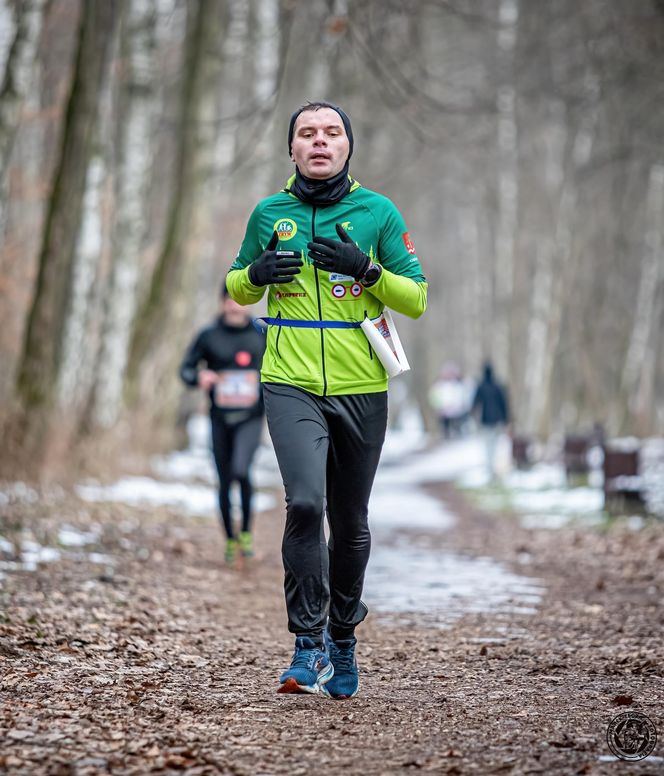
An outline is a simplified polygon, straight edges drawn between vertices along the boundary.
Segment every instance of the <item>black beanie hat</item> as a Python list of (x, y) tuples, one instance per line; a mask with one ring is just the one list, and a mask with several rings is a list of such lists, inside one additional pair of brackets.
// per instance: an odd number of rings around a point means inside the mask
[(349, 141), (349, 148), (348, 161), (351, 157), (353, 152), (353, 147), (354, 143), (352, 130), (349, 118), (345, 112), (335, 105), (324, 101), (320, 101), (305, 104), (292, 114), (289, 125), (288, 136), (288, 146), (289, 156), (291, 153), (293, 136), (295, 123), (299, 115), (303, 112), (311, 110), (315, 111), (321, 108), (329, 108), (337, 112), (341, 118)]

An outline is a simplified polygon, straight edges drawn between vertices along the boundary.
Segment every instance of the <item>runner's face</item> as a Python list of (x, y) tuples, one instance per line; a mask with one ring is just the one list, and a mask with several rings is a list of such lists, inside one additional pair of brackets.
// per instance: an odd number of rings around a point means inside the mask
[(220, 310), (227, 325), (240, 327), (246, 325), (251, 317), (247, 307), (241, 305), (236, 302), (229, 296), (224, 299), (220, 300)]
[(349, 141), (341, 118), (335, 110), (328, 108), (321, 108), (317, 110), (308, 110), (301, 113), (295, 121), (292, 144), (292, 158), (302, 174), (308, 178), (324, 180), (332, 177), (342, 170), (348, 158), (349, 152)]

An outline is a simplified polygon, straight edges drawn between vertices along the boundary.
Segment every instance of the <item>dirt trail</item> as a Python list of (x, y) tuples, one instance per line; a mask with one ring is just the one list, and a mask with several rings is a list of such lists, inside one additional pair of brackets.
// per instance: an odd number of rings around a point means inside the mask
[[(434, 547), (500, 559), (521, 573), (543, 579), (549, 590), (535, 615), (469, 614), (442, 631), (416, 624), (385, 625), (372, 615), (360, 630), (361, 695), (351, 701), (337, 702), (313, 696), (280, 696), (275, 693), (277, 676), (290, 660), (291, 640), (286, 632), (280, 554), (281, 512), (259, 516), (257, 528), (258, 557), (249, 567), (228, 569), (221, 562), (223, 547), (217, 524), (158, 510), (150, 513), (122, 506), (84, 504), (70, 495), (9, 507), (8, 517), (33, 527), (37, 539), (52, 543), (61, 524), (102, 527), (96, 550), (111, 555), (115, 564), (93, 563), (72, 553), (33, 572), (9, 572), (0, 583), (0, 772), (27, 774), (182, 773), (195, 774), (432, 773), (652, 774), (664, 772), (664, 697), (662, 639), (664, 628), (664, 525), (655, 524), (635, 533), (622, 523), (605, 530), (524, 531), (513, 518), (480, 512), (447, 484), (430, 488), (461, 518), (451, 531), (429, 539)], [(645, 712), (656, 725), (661, 740), (652, 756), (638, 763), (607, 762), (606, 727), (612, 716), (628, 708)]]

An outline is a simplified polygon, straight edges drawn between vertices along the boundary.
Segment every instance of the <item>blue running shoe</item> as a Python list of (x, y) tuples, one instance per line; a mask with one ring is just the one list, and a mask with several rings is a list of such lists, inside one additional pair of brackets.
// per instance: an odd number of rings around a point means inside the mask
[(334, 673), (334, 668), (327, 653), (321, 649), (308, 637), (296, 637), (295, 648), (290, 668), (283, 673), (280, 678), (280, 686), (276, 692), (280, 693), (318, 693), (323, 685), (331, 679)]
[(359, 675), (357, 663), (355, 656), (355, 649), (357, 642), (355, 638), (333, 641), (326, 630), (325, 641), (327, 650), (334, 669), (333, 678), (321, 688), (323, 693), (335, 699), (350, 699), (357, 694), (359, 687)]

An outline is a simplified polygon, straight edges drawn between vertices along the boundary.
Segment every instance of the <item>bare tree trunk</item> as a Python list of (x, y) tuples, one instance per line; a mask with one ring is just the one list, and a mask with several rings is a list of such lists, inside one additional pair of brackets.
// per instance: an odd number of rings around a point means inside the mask
[[(44, 11), (43, 28), (28, 90), (19, 112), (19, 124), (13, 141), (0, 197), (0, 319), (0, 412), (9, 422), (13, 414), (20, 411), (16, 387), (22, 352), (43, 242), (43, 232), (48, 210), (51, 184), (58, 166), (63, 122), (75, 66), (81, 0), (60, 0), (57, 13)], [(3, 31), (8, 34), (7, 50), (13, 40), (12, 16), (5, 2), (0, 22), (8, 25)], [(45, 45), (44, 40), (58, 40), (58, 47)]]
[(578, 183), (579, 173), (591, 159), (598, 113), (597, 83), (588, 79), (588, 87), (594, 103), (585, 112), (570, 148), (568, 162), (564, 163), (568, 132), (566, 125), (569, 121), (564, 105), (558, 101), (553, 104), (553, 116), (547, 118), (544, 131), (548, 140), (547, 166), (542, 177), (549, 189), (549, 200), (556, 203), (553, 235), (548, 239), (543, 236), (538, 239), (534, 261), (531, 309), (529, 319), (524, 378), (525, 393), (524, 429), (544, 435), (550, 430), (553, 374), (561, 338), (563, 316), (566, 305), (565, 293), (573, 281), (574, 274), (572, 240), (578, 200)]
[(81, 225), (76, 246), (67, 316), (63, 333), (61, 367), (59, 371), (57, 389), (57, 407), (68, 414), (81, 410), (87, 399), (93, 380), (93, 366), (89, 351), (95, 346), (91, 330), (96, 314), (93, 304), (93, 296), (103, 244), (102, 207), (102, 190), (107, 174), (105, 159), (98, 153), (91, 159), (88, 167), (85, 196), (83, 200)]
[(120, 98), (121, 110), (116, 181), (116, 215), (112, 238), (110, 283), (106, 296), (101, 346), (96, 370), (96, 380), (92, 412), (93, 424), (108, 428), (116, 422), (121, 411), (124, 380), (127, 363), (132, 323), (136, 309), (141, 249), (145, 231), (148, 177), (152, 162), (151, 135), (153, 125), (156, 0), (131, 0), (124, 22), (124, 47), (123, 58), (127, 63), (127, 75), (122, 84)]
[(279, 7), (278, 0), (257, 0), (256, 13), (257, 20), (255, 45), (256, 65), (254, 92), (256, 103), (266, 116), (255, 151), (255, 159), (257, 163), (253, 179), (252, 196), (257, 199), (266, 195), (272, 176), (272, 161), (279, 145), (275, 140), (282, 141), (283, 134), (275, 127), (275, 115), (272, 109), (275, 104), (280, 60), (280, 44)]
[(654, 164), (650, 170), (646, 203), (646, 224), (644, 238), (644, 247), (640, 278), (632, 329), (622, 374), (621, 391), (632, 418), (633, 424), (645, 432), (648, 426), (654, 387), (655, 363), (657, 348), (656, 339), (661, 332), (653, 331), (653, 324), (658, 320), (657, 309), (657, 300), (664, 290), (664, 248), (662, 236), (662, 221), (664, 217), (664, 164)]
[(4, 73), (9, 56), (16, 29), (16, 27), (13, 10), (7, 0), (0, 1), (0, 72)]
[(499, 11), (500, 28), (498, 34), (499, 55), (502, 61), (503, 76), (498, 93), (498, 221), (496, 241), (495, 276), (495, 319), (493, 323), (493, 338), (492, 357), (500, 375), (505, 376), (510, 374), (510, 357), (511, 309), (513, 282), (515, 237), (517, 221), (518, 187), (517, 154), (516, 92), (514, 86), (514, 60), (519, 14), (518, 0), (501, 0)]
[(52, 406), (62, 360), (63, 335), (74, 281), (74, 260), (87, 174), (98, 122), (98, 96), (107, 74), (108, 56), (120, 0), (108, 0), (103, 3), (85, 3), (81, 22), (76, 65), (64, 129), (60, 160), (56, 171), (40, 256), (38, 277), (29, 319), (20, 368), (18, 389), (27, 410), (46, 409)]
[[(42, 25), (45, 0), (20, 0), (15, 5), (15, 36), (7, 57), (3, 81), (0, 90), (0, 183), (4, 182), (12, 145), (18, 124), (20, 108), (28, 93), (39, 36)], [(4, 197), (0, 197), (0, 208), (4, 203)]]
[[(541, 177), (547, 190), (547, 200), (552, 203), (557, 202), (558, 215), (553, 234), (547, 235), (541, 234), (537, 240), (533, 260), (533, 277), (531, 289), (531, 307), (528, 323), (528, 335), (524, 368), (525, 408), (523, 415), (523, 427), (529, 433), (537, 432), (548, 398), (547, 373), (555, 355), (551, 338), (559, 320), (559, 288), (568, 246), (557, 244), (562, 233), (561, 222), (567, 214), (570, 192), (574, 192), (573, 170), (565, 170), (565, 155), (567, 135), (565, 106), (559, 102), (551, 103), (550, 112), (546, 115), (542, 132), (546, 137), (545, 168)], [(564, 228), (569, 229), (570, 225), (565, 223)]]
[(209, 291), (220, 282), (221, 271), (220, 262), (227, 268), (235, 257), (234, 253), (242, 238), (240, 219), (234, 211), (238, 208), (238, 184), (232, 178), (243, 128), (247, 121), (247, 107), (246, 92), (250, 83), (246, 57), (251, 48), (249, 44), (250, 20), (250, 4), (243, 0), (229, 0), (227, 4), (225, 33), (220, 44), (222, 55), (222, 71), (218, 93), (224, 97), (220, 100), (218, 112), (219, 129), (214, 144), (214, 169), (209, 182), (210, 198), (213, 203), (213, 221), (217, 226), (210, 237), (222, 254), (216, 261), (201, 262), (195, 307), (198, 313), (192, 323), (198, 326), (207, 315), (214, 301)]
[(482, 305), (485, 298), (488, 306), (490, 293), (484, 293), (483, 278), (487, 276), (482, 271), (480, 260), (480, 246), (477, 219), (477, 215), (474, 209), (466, 206), (461, 212), (460, 235), (466, 269), (462, 292), (465, 330), (464, 331), (464, 352), (466, 364), (474, 368), (480, 363), (483, 356), (482, 349), (482, 312), (487, 309)]
[[(220, 126), (216, 141), (215, 156), (218, 177), (229, 174), (235, 159), (238, 130), (241, 122), (240, 116), (244, 102), (243, 91), (239, 86), (244, 84), (243, 73), (245, 66), (243, 57), (246, 53), (249, 28), (249, 4), (244, 0), (229, 0), (227, 29), (222, 47), (224, 71), (223, 76), (224, 98), (221, 104), (219, 116)], [(220, 198), (225, 205), (231, 199), (231, 187), (221, 189)]]
[[(189, 334), (185, 321), (189, 313), (195, 277), (189, 269), (196, 258), (209, 221), (211, 203), (203, 201), (204, 183), (214, 168), (214, 152), (217, 121), (217, 93), (220, 65), (218, 47), (221, 36), (221, 5), (215, 0), (200, 0), (187, 6), (188, 24), (185, 62), (187, 69), (183, 79), (179, 137), (172, 202), (163, 247), (153, 274), (147, 296), (135, 318), (127, 372), (132, 404), (143, 398), (146, 408), (158, 407), (166, 416), (173, 408), (175, 366), (180, 355), (178, 348)], [(154, 391), (160, 391), (160, 402), (154, 403)]]

